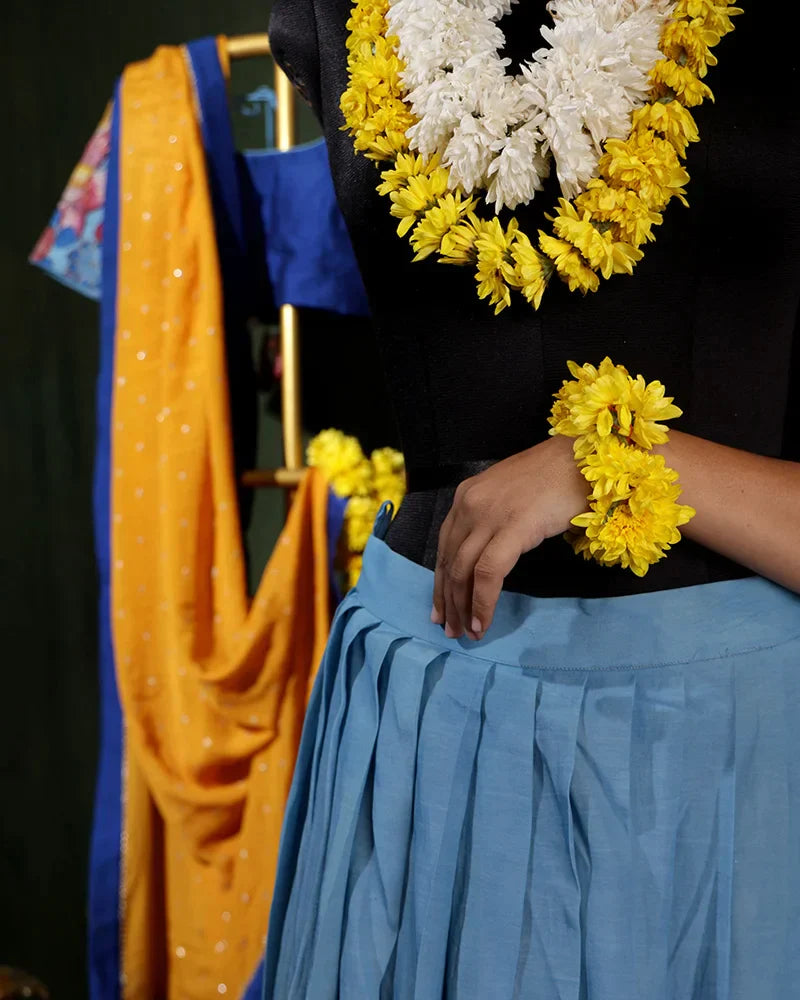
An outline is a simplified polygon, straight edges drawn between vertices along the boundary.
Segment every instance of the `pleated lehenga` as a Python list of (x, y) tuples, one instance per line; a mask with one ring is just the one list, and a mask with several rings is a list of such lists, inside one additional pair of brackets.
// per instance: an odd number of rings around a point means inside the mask
[(429, 620), (433, 574), (396, 554), (382, 540), (389, 514), (383, 510), (368, 546), (361, 581), (340, 606), (311, 703), (286, 818), (267, 950), (265, 996), (270, 1000), (781, 1000), (800, 997), (800, 597), (758, 577), (620, 598), (581, 600), (502, 594), (493, 626), (484, 641), (448, 640)]

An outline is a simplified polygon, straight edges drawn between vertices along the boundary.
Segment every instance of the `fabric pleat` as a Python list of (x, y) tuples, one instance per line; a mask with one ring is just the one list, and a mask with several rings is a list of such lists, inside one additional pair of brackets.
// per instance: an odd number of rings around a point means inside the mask
[(800, 597), (757, 578), (649, 595), (588, 601), (501, 596), (493, 633), (480, 643), (450, 640), (428, 622), (432, 574), (397, 555), (375, 536), (368, 545), (361, 581), (340, 606), (312, 700), (287, 815), (267, 955), (265, 995), (269, 1000), (662, 1000), (785, 1000), (800, 975)]
[[(488, 999), (514, 996), (526, 906), (525, 881), (520, 875), (517, 860), (530, 854), (533, 815), (534, 749), (536, 736), (536, 707), (540, 686), (536, 677), (527, 677), (522, 687), (513, 671), (492, 668), (484, 704), (484, 715), (474, 774), (474, 803), (472, 807), (460, 906), (464, 914), (451, 950), (451, 969), (448, 979), (450, 991), (460, 992), (471, 989)], [(486, 941), (485, 949), (461, 949), (461, 941), (479, 941), (486, 926), (503, 927), (503, 933)], [(530, 733), (530, 741), (520, 741), (518, 733)]]
[[(371, 826), (366, 828), (362, 843), (369, 853), (350, 896), (349, 909), (354, 921), (346, 930), (341, 978), (353, 991), (368, 990), (371, 984), (382, 983), (390, 970), (402, 914), (408, 849), (397, 851), (397, 838), (409, 845), (411, 841), (419, 722), (425, 681), (431, 662), (425, 662), (426, 650), (417, 639), (405, 639), (395, 644), (392, 660), (393, 668), (388, 673), (384, 697), (385, 710), (378, 729), (369, 815)], [(360, 949), (358, 939), (358, 927), (371, 928), (371, 949)]]

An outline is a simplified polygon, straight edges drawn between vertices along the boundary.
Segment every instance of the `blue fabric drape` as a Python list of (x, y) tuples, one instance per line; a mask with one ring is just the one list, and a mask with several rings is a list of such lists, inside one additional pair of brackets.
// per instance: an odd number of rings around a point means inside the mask
[(120, 123), (116, 98), (112, 119), (112, 148), (109, 164), (103, 254), (100, 332), (100, 365), (97, 383), (96, 414), (96, 451), (93, 505), (94, 509), (95, 547), (99, 578), (99, 665), (101, 705), (101, 738), (90, 856), (88, 943), (91, 1000), (115, 1000), (119, 997), (120, 967), (120, 879), (122, 812), (123, 725), (115, 673), (110, 614), (111, 584), (110, 520), (111, 425), (116, 319), (117, 241), (119, 218), (119, 189), (118, 158)]

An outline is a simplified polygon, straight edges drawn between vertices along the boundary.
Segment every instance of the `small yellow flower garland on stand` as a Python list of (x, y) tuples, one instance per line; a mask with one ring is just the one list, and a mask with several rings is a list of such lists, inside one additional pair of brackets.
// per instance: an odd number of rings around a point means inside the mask
[(357, 439), (334, 429), (328, 429), (315, 436), (308, 445), (307, 462), (309, 466), (319, 468), (327, 478), (334, 492), (341, 497), (348, 498), (344, 519), (344, 562), (349, 587), (355, 586), (361, 571), (364, 550), (372, 530), (375, 518), (383, 502), (387, 500), (392, 501), (395, 512), (399, 507), (406, 490), (404, 459), (402, 453), (390, 448), (375, 449), (367, 459)]
[(667, 427), (658, 422), (682, 415), (659, 381), (647, 383), (640, 374), (634, 380), (623, 366), (614, 364), (607, 356), (598, 367), (567, 362), (574, 381), (565, 381), (556, 396), (549, 422), (551, 435), (560, 434), (574, 438), (573, 450), (578, 466), (590, 486), (589, 511), (573, 518), (571, 523), (579, 530), (564, 535), (577, 553), (606, 565), (621, 565), (641, 577), (682, 537), (678, 529), (697, 513), (692, 507), (677, 503), (681, 490), (676, 472), (666, 466), (663, 456), (651, 453), (652, 446), (668, 441)]
[(536, 240), (523, 233), (515, 218), (505, 227), (497, 217), (481, 218), (481, 199), (450, 188), (449, 173), (435, 156), (428, 160), (412, 152), (407, 134), (416, 121), (407, 104), (402, 76), (404, 64), (397, 54), (398, 39), (387, 32), (388, 0), (356, 0), (348, 24), (348, 86), (341, 99), (346, 131), (353, 137), (355, 150), (374, 160), (390, 164), (382, 173), (378, 191), (392, 200), (391, 214), (399, 219), (398, 234), (408, 235), (417, 261), (436, 253), (442, 263), (474, 266), (480, 299), (488, 298), (496, 314), (511, 304), (511, 289), (517, 289), (536, 310), (554, 273), (573, 291), (597, 291), (600, 277), (630, 272), (643, 255), (640, 247), (655, 238), (653, 228), (662, 222), (664, 210), (673, 197), (686, 204), (685, 187), (690, 178), (682, 163), (688, 144), (699, 140), (697, 127), (689, 109), (714, 96), (702, 78), (717, 61), (711, 50), (733, 27), (732, 16), (743, 12), (726, 0), (679, 0), (659, 42), (663, 58), (652, 67), (650, 102), (633, 113), (629, 138), (606, 140), (597, 175), (573, 201), (561, 198), (555, 215), (546, 217), (554, 224), (552, 234), (540, 231)]

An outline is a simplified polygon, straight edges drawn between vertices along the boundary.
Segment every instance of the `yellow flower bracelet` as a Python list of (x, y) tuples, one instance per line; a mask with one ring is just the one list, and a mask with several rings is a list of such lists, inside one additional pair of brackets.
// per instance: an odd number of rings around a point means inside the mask
[(589, 510), (571, 519), (575, 529), (564, 536), (577, 552), (604, 565), (622, 565), (641, 577), (682, 537), (678, 529), (697, 513), (692, 507), (676, 502), (681, 494), (677, 472), (667, 467), (663, 457), (652, 453), (652, 446), (668, 441), (667, 427), (659, 421), (680, 416), (682, 412), (665, 393), (664, 385), (657, 381), (646, 383), (642, 375), (632, 378), (626, 369), (606, 357), (598, 368), (567, 362), (574, 380), (564, 381), (556, 397), (549, 420), (551, 435), (560, 434), (574, 438), (573, 450), (578, 466), (590, 486)]

